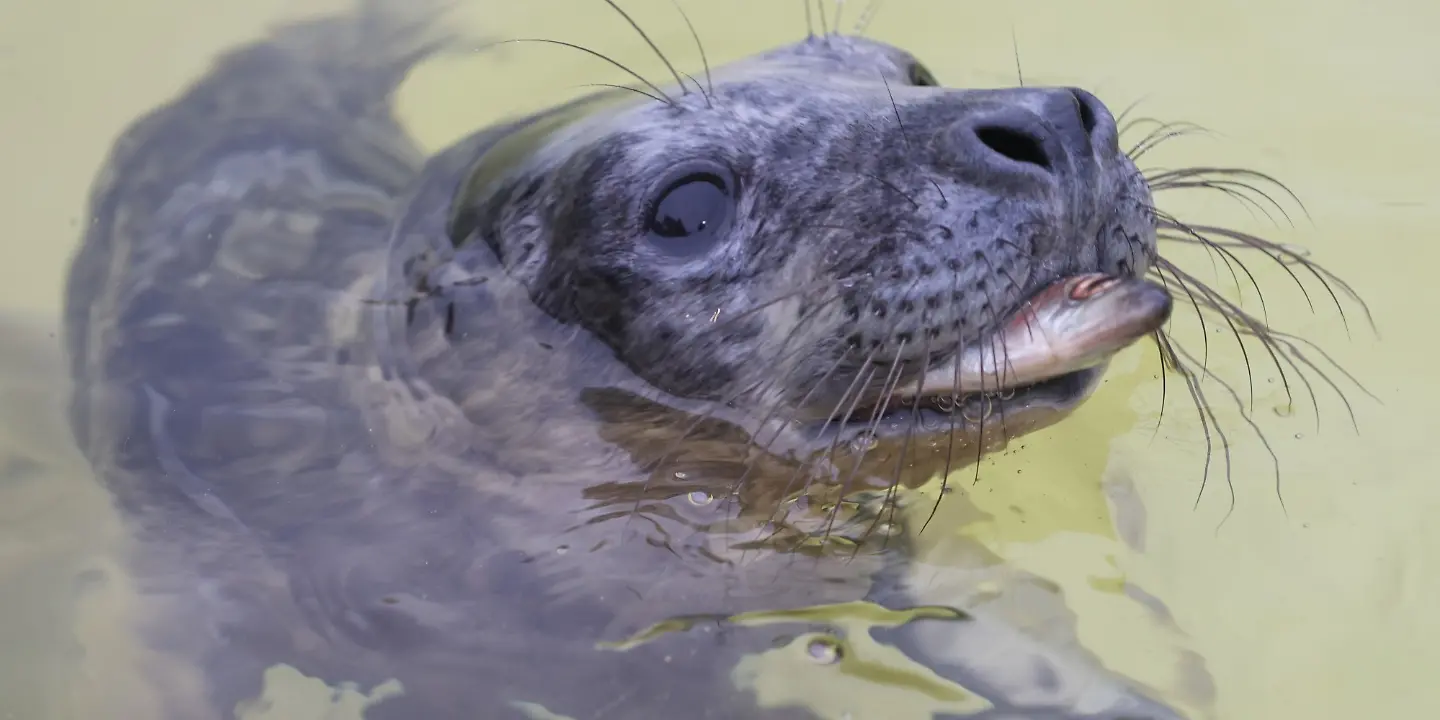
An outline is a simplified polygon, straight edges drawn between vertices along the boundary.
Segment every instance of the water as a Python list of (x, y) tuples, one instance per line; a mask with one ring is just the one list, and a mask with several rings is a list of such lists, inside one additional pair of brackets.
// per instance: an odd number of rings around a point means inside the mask
[[(1319, 284), (1309, 282), (1314, 314), (1279, 264), (1250, 261), (1274, 324), (1318, 343), (1377, 395), (1374, 402), (1340, 379), (1356, 415), (1357, 433), (1337, 395), (1319, 383), (1319, 419), (1302, 387), (1291, 401), (1252, 343), (1257, 423), (1279, 458), (1281, 505), (1271, 458), (1216, 384), (1207, 384), (1231, 446), (1233, 508), (1219, 452), (1197, 505), (1205, 449), (1201, 427), (1176, 376), (1169, 376), (1163, 423), (1155, 430), (1161, 390), (1155, 350), (1138, 347), (1116, 362), (1101, 393), (1070, 420), (959, 476), (921, 538), (929, 564), (916, 577), (935, 597), (966, 598), (1043, 637), (1054, 607), (1030, 602), (1040, 588), (1059, 589), (1078, 644), (1197, 716), (1228, 719), (1424, 716), (1440, 711), (1440, 694), (1428, 677), (1440, 661), (1440, 622), (1428, 608), (1440, 587), (1440, 532), (1430, 520), (1440, 503), (1431, 472), (1440, 456), (1426, 429), (1440, 395), (1423, 329), (1440, 219), (1433, 168), (1440, 162), (1440, 55), (1429, 42), (1440, 8), (1419, 1), (1148, 3), (952, 3), (889, 0), (869, 33), (913, 49), (948, 86), (1014, 84), (1017, 46), (1025, 82), (1087, 86), (1118, 111), (1139, 100), (1137, 114), (1199, 123), (1216, 133), (1170, 141), (1146, 157), (1146, 166), (1243, 165), (1274, 174), (1295, 190), (1310, 211), (1290, 229), (1221, 196), (1163, 194), (1162, 208), (1206, 223), (1235, 225), (1297, 247), (1346, 278), (1369, 303), (1384, 336), (1378, 341), (1348, 305), (1349, 335)], [(0, 8), (0, 158), (0, 215), (9, 220), (7, 262), (0, 266), (0, 308), (6, 315), (0, 370), (0, 718), (145, 717), (148, 699), (132, 669), (141, 652), (119, 622), (135, 608), (112, 552), (123, 532), (65, 440), (54, 338), (58, 292), (91, 178), (114, 135), (134, 117), (172, 94), (220, 48), (244, 40), (293, 9), (279, 0), (221, 4), (181, 0), (135, 0), (127, 3), (8, 3)], [(405, 88), (402, 107), (417, 135), (434, 148), (498, 117), (552, 104), (585, 82), (616, 81), (612, 71), (576, 53), (509, 50), (503, 73), (484, 58), (444, 58), (421, 69)], [(495, 34), (576, 40), (615, 52), (647, 75), (661, 68), (599, 0), (538, 0), (472, 8)], [(799, 2), (686, 3), (713, 63), (796, 39), (805, 28)], [(760, 656), (747, 671), (762, 679), (771, 671), (827, 693), (836, 717), (899, 704), (906, 691), (875, 680), (834, 682), (822, 664), (794, 667), (784, 657)], [(272, 672), (272, 705), (254, 717), (333, 717), (329, 691), (282, 669)], [(665, 0), (626, 4), (686, 68), (699, 69), (687, 32)], [(1237, 383), (1248, 406), (1243, 359), (1224, 328), (1210, 327), (1209, 365), (1215, 376)], [(1198, 254), (1185, 254), (1185, 268), (1224, 287), (1229, 273)], [(973, 567), (965, 587), (948, 587), (936, 567)], [(1198, 348), (1198, 330), (1181, 305), (1175, 327)], [(356, 690), (340, 702), (353, 710), (368, 701)], [(1247, 285), (1240, 294), (1257, 313), (1257, 296)]]

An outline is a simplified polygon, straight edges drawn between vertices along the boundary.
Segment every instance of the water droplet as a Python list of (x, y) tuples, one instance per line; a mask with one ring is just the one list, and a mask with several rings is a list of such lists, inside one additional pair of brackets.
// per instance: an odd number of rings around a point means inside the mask
[(826, 637), (820, 637), (809, 642), (806, 649), (808, 656), (816, 662), (824, 664), (833, 664), (842, 659), (843, 652), (839, 644), (834, 638)]
[(708, 493), (701, 491), (695, 491), (688, 494), (687, 499), (692, 505), (699, 506), (704, 506), (709, 504), (713, 501), (713, 497)]
[(1294, 412), (1293, 405), (1286, 403), (1288, 404), (1278, 405), (1272, 408), (1274, 413), (1278, 416), (1283, 417), (1288, 417), (1292, 416)]
[(1303, 433), (1295, 433), (1294, 436), (1295, 439), (1303, 439), (1304, 436)]

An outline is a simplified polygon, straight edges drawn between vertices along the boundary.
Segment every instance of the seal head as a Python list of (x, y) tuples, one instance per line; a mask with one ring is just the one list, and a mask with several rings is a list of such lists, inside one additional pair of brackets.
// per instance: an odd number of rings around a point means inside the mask
[[(473, 164), (454, 202), (448, 234), (462, 255), (477, 242), (493, 253), (543, 311), (594, 333), (636, 375), (672, 396), (726, 404), (797, 422), (811, 430), (865, 425), (880, 435), (907, 430), (905, 424), (882, 421), (902, 408), (879, 410), (896, 387), (908, 386), (996, 334), (1033, 294), (1067, 276), (1097, 272), (1120, 277), (1142, 276), (1155, 256), (1156, 228), (1147, 184), (1118, 146), (1115, 118), (1093, 94), (1074, 88), (944, 89), (912, 54), (888, 45), (856, 37), (821, 36), (727, 66), (691, 90), (607, 91), (519, 125)], [(1015, 399), (994, 394), (1005, 388), (933, 387), (928, 392), (950, 394), (959, 413), (971, 399), (1015, 417), (1030, 409), (1057, 418), (1091, 392), (1100, 369), (1090, 368), (1050, 378)]]

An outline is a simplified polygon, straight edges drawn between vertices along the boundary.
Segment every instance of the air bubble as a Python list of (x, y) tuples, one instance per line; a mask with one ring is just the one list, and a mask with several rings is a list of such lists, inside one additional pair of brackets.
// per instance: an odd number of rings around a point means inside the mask
[(993, 408), (993, 402), (990, 395), (981, 395), (977, 402), (972, 405), (968, 405), (961, 409), (961, 414), (963, 418), (970, 423), (979, 424), (990, 418)]
[(817, 663), (826, 664), (833, 664), (840, 661), (843, 656), (843, 650), (835, 639), (828, 637), (821, 637), (808, 642), (806, 649), (807, 655)]
[(672, 474), (674, 478), (682, 481), (688, 479), (688, 474), (684, 471), (676, 471)]
[(713, 502), (713, 496), (708, 493), (701, 491), (695, 491), (688, 494), (687, 499), (692, 505), (699, 506), (704, 506)]

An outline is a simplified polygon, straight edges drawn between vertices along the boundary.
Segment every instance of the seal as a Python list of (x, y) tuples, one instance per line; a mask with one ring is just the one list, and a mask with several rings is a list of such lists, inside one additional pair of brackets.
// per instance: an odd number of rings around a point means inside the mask
[(915, 664), (907, 676), (944, 684), (947, 710), (1072, 717), (1175, 717), (1120, 679), (952, 608), (917, 607), (897, 577), (908, 547), (895, 508), (900, 493), (1066, 415), (1092, 393), (1110, 355), (1160, 328), (1170, 314), (1169, 296), (1141, 279), (1156, 260), (1157, 219), (1146, 180), (1119, 146), (1115, 117), (1097, 97), (1077, 88), (945, 89), (913, 54), (882, 42), (828, 32), (672, 83), (615, 87), (475, 133), (427, 160), (392, 114), (392, 93), (414, 64), (453, 43), (418, 4), (368, 2), (352, 13), (277, 28), (269, 37), (228, 53), (180, 96), (137, 121), (119, 140), (92, 193), (90, 223), (67, 285), (66, 335), (76, 387), (70, 415), (76, 438), (137, 534), (132, 564), (146, 595), (145, 639), (200, 674), (201, 697), (168, 690), (172, 717), (220, 715), (257, 696), (265, 668), (284, 663), (331, 682), (400, 682), (405, 691), (370, 706), (366, 718), (526, 717), (524, 707), (571, 717), (801, 718), (821, 716), (810, 706), (770, 702), (739, 669), (744, 655), (807, 645), (807, 633), (826, 633), (847, 662), (865, 662), (864, 646), (837, 620), (861, 605), (889, 613), (874, 628)]

